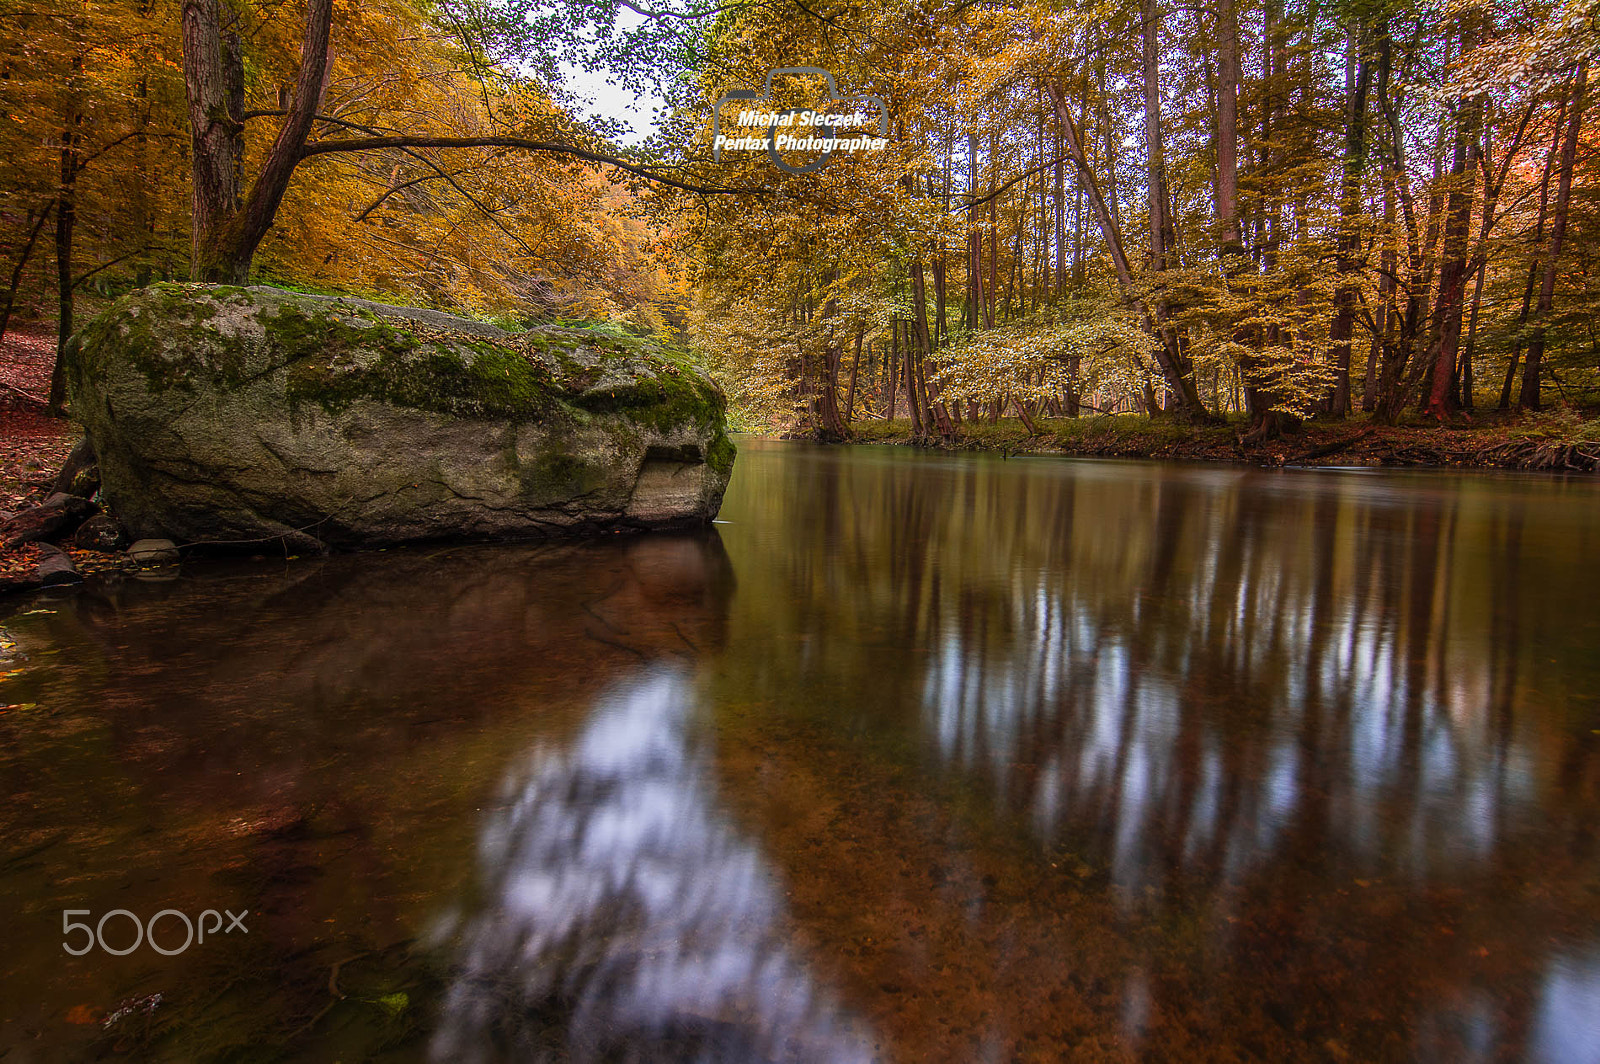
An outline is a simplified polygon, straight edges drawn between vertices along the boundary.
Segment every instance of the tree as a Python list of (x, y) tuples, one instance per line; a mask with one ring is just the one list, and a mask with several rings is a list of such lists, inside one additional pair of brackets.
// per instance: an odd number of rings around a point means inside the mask
[[(706, 193), (740, 191), (695, 184), (610, 155), (595, 148), (564, 140), (542, 140), (520, 135), (451, 136), (433, 132), (385, 133), (374, 129), (356, 130), (366, 136), (310, 140), (317, 124), (343, 125), (317, 113), (327, 87), (330, 42), (333, 23), (332, 0), (309, 0), (297, 71), (292, 86), (280, 90), (281, 108), (250, 112), (245, 109), (245, 58), (235, 10), (220, 0), (183, 0), (183, 58), (190, 125), (194, 191), (192, 275), (196, 280), (240, 284), (247, 282), (256, 251), (273, 224), (295, 170), (306, 159), (325, 154), (425, 148), (511, 148), (605, 163), (674, 187)], [(247, 184), (244, 179), (246, 120), (260, 117), (283, 118), (270, 148)]]

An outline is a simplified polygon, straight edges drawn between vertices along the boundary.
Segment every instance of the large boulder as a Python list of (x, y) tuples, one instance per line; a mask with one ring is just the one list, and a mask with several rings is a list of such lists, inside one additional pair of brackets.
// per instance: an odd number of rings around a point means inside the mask
[(521, 538), (568, 532), (708, 523), (719, 508), (736, 453), (726, 434), (723, 396), (710, 380), (676, 354), (645, 341), (586, 330), (542, 327), (521, 334), (431, 311), (257, 288), (161, 284), (126, 295), (74, 337), (69, 354), (70, 411), (85, 427), (98, 459), (103, 499), (133, 538), (168, 538), (182, 543), (258, 541), (281, 536), (300, 546), (366, 547), (424, 540)]

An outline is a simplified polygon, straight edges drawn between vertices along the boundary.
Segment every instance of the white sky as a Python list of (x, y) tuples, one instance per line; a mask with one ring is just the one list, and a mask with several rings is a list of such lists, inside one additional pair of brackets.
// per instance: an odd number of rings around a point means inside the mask
[(620, 138), (624, 144), (638, 144), (656, 130), (656, 123), (653, 111), (664, 106), (664, 99), (653, 94), (640, 95), (618, 85), (608, 84), (606, 72), (589, 72), (563, 63), (560, 69), (566, 87), (577, 100), (576, 106), (581, 116), (613, 118), (624, 122), (632, 129), (632, 134), (625, 134)]
[[(607, 71), (590, 72), (569, 64), (561, 64), (559, 69), (566, 87), (578, 99), (577, 108), (582, 117), (603, 117), (619, 120), (627, 124), (632, 132), (621, 136), (623, 144), (638, 144), (655, 131), (657, 125), (653, 112), (664, 105), (664, 100), (656, 94), (637, 94), (620, 86), (609, 84)], [(644, 22), (643, 17), (632, 11), (624, 9), (620, 13), (616, 28), (623, 32), (636, 28)]]

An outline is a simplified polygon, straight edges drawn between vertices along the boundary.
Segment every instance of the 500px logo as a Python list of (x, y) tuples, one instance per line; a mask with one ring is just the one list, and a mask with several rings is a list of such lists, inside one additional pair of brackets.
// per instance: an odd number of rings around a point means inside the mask
[[(236, 930), (249, 934), (242, 920), (250, 911), (244, 910), (236, 915), (231, 910), (204, 910), (194, 922), (186, 914), (174, 909), (165, 909), (157, 913), (146, 922), (141, 922), (135, 914), (125, 909), (114, 909), (104, 914), (94, 926), (74, 920), (74, 916), (92, 916), (91, 910), (63, 910), (63, 949), (71, 955), (80, 956), (91, 952), (97, 944), (104, 952), (117, 956), (127, 955), (145, 943), (162, 955), (173, 956), (183, 953), (196, 941), (196, 923), (198, 923), (198, 942), (203, 944), (208, 932), (215, 937), (218, 931), (226, 935)], [(131, 923), (134, 931), (133, 943), (123, 948), (114, 948), (106, 942), (104, 931), (108, 920), (121, 916)], [(156, 941), (156, 926), (164, 918), (181, 921), (186, 935), (181, 945), (168, 949)], [(67, 940), (76, 931), (82, 931), (85, 937), (80, 949)], [(223, 912), (228, 917), (228, 925), (223, 927)], [(207, 917), (215, 921), (207, 928)]]
[[(835, 150), (882, 150), (887, 145), (888, 109), (884, 101), (877, 96), (840, 97), (832, 74), (817, 67), (788, 67), (769, 70), (761, 95), (752, 90), (733, 90), (722, 95), (714, 105), (712, 130), (714, 158), (720, 162), (722, 150), (765, 150), (773, 163), (790, 174), (810, 173), (826, 164)], [(771, 106), (773, 78), (778, 75), (818, 75), (826, 79), (828, 99), (823, 109), (795, 108), (779, 110)], [(724, 104), (735, 101), (757, 101), (757, 107), (738, 110), (735, 124), (744, 127), (765, 127), (765, 135), (725, 135), (722, 131), (722, 111)], [(858, 127), (870, 124), (867, 108), (877, 107), (877, 136), (860, 133), (838, 136), (834, 127)], [(821, 152), (820, 157), (800, 165), (790, 165), (783, 156), (783, 152)]]

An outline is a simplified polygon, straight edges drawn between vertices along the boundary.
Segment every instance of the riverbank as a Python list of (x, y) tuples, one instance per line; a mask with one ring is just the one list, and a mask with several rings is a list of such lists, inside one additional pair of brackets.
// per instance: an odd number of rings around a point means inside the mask
[[(1284, 465), (1472, 468), (1580, 473), (1600, 473), (1600, 420), (1585, 420), (1566, 412), (1526, 415), (1491, 413), (1481, 415), (1474, 422), (1440, 426), (1417, 423), (1378, 427), (1359, 419), (1330, 423), (1310, 422), (1280, 438), (1246, 446), (1239, 441), (1246, 427), (1242, 418), (1211, 426), (1192, 426), (1179, 422), (1133, 415), (1105, 415), (1066, 419), (1037, 419), (1038, 432), (1031, 434), (1019, 419), (962, 423), (954, 440), (940, 445), (946, 449), (1093, 457), (1231, 462), (1273, 467)], [(914, 436), (908, 418), (856, 422), (851, 443), (926, 446)]]
[[(54, 328), (36, 324), (11, 326), (0, 343), (0, 521), (44, 501), (81, 430), (68, 420), (47, 416), (42, 401), (47, 395), (55, 356)], [(39, 586), (38, 569), (48, 550), (35, 542), (8, 548), (0, 543), (0, 595)], [(121, 555), (89, 551), (67, 544), (63, 548), (79, 575), (122, 568), (127, 560)]]

